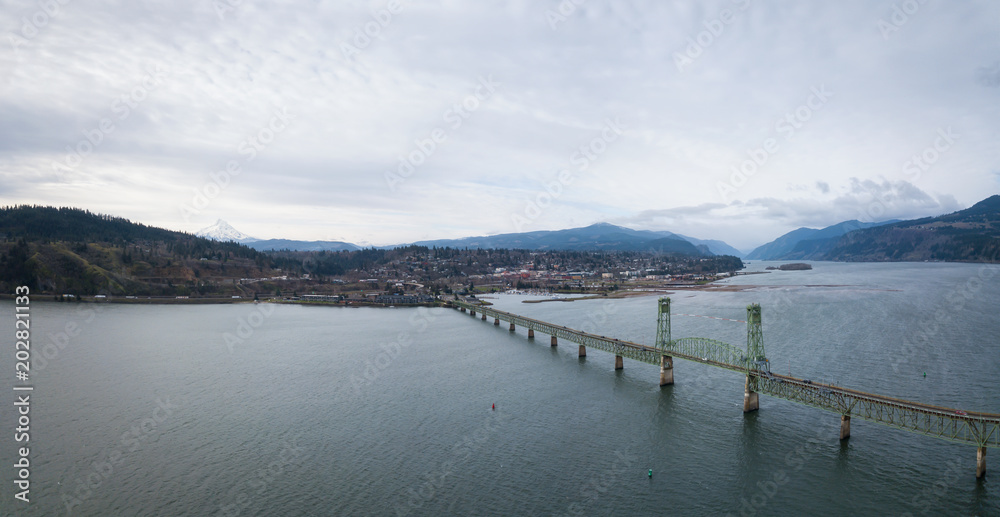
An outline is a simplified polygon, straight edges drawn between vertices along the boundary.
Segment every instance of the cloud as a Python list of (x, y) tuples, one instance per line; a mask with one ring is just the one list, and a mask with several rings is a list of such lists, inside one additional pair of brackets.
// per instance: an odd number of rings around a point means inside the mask
[(767, 240), (747, 237), (760, 230), (768, 241), (796, 228), (803, 227), (821, 228), (853, 219), (869, 222), (896, 219), (904, 220), (950, 213), (965, 208), (949, 194), (934, 196), (906, 181), (851, 179), (837, 188), (828, 186), (828, 195), (821, 198), (809, 197), (785, 198), (765, 197), (725, 204), (713, 203), (643, 211), (633, 216), (612, 219), (610, 222), (640, 229), (665, 229), (701, 238), (721, 238), (738, 247), (750, 248)]
[(886, 180), (878, 181), (854, 178), (850, 178), (848, 185), (844, 186), (835, 196), (825, 199), (802, 198), (794, 199), (760, 198), (742, 203), (742, 208), (759, 214), (763, 217), (786, 225), (821, 227), (852, 219), (870, 222), (892, 219), (909, 219), (952, 212), (961, 208), (952, 196), (946, 195), (935, 197), (904, 180), (892, 181)]
[[(546, 14), (560, 2), (405, 2), (402, 11), (384, 16), (385, 2), (242, 2), (220, 15), (212, 3), (153, 2), (99, 7), (69, 3), (13, 51), (0, 51), (0, 182), (0, 203), (67, 204), (192, 231), (224, 218), (246, 232), (265, 237), (323, 238), (328, 235), (369, 242), (406, 242), (414, 230), (431, 239), (511, 231), (511, 214), (519, 213), (560, 170), (571, 169), (574, 179), (529, 229), (550, 229), (617, 219), (709, 238), (762, 242), (790, 224), (828, 224), (836, 217), (856, 218), (879, 195), (888, 218), (974, 203), (996, 188), (1000, 113), (991, 84), (997, 79), (1000, 44), (993, 36), (1000, 7), (989, 4), (926, 4), (887, 41), (877, 31), (877, 21), (893, 14), (888, 6), (862, 1), (788, 6), (751, 2), (716, 35), (709, 30), (724, 11), (744, 4), (727, 0), (682, 4), (652, 1), (584, 3), (553, 28)], [(775, 131), (774, 123), (806, 102), (812, 88), (823, 84), (836, 95), (797, 130), (727, 204), (721, 204), (715, 185)], [(963, 137), (918, 181), (903, 174), (903, 163), (933, 143), (937, 128), (952, 126)], [(197, 217), (185, 223), (178, 208), (233, 159), (243, 170)], [(384, 176), (440, 128), (446, 135), (407, 180), (392, 190)], [(620, 118), (627, 130), (597, 158), (580, 167), (571, 159), (610, 119)], [(249, 138), (263, 138), (274, 111), (287, 108), (293, 116), (289, 125), (251, 158), (241, 151)], [(78, 165), (63, 169), (68, 148), (87, 148), (86, 138), (107, 117), (115, 126)], [(38, 5), (4, 2), (0, 26), (17, 35)], [(495, 93), (455, 120), (455, 111), (489, 75), (500, 83)], [(673, 58), (702, 38), (693, 64), (678, 72)], [(155, 88), (142, 87), (151, 67), (167, 71)]]

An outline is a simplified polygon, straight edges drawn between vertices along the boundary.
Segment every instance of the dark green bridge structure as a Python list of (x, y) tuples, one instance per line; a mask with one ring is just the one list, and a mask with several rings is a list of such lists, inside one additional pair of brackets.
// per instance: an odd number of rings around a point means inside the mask
[(760, 305), (747, 305), (747, 343), (744, 349), (717, 340), (695, 337), (673, 339), (671, 335), (670, 298), (659, 298), (658, 328), (655, 347), (593, 334), (459, 300), (449, 301), (450, 306), (485, 320), (492, 318), (498, 327), (501, 321), (509, 322), (512, 333), (518, 325), (528, 329), (528, 338), (533, 339), (536, 331), (551, 335), (551, 346), (557, 346), (559, 338), (579, 344), (579, 357), (586, 357), (586, 347), (595, 348), (615, 355), (615, 369), (623, 369), (623, 357), (660, 366), (660, 386), (670, 385), (674, 383), (673, 358), (680, 358), (730, 370), (745, 375), (744, 413), (759, 409), (759, 394), (764, 394), (836, 413), (841, 417), (840, 440), (850, 437), (850, 422), (853, 417), (924, 435), (977, 447), (977, 479), (985, 476), (985, 457), (987, 448), (1000, 448), (1000, 414), (964, 411), (879, 395), (771, 372), (764, 350)]

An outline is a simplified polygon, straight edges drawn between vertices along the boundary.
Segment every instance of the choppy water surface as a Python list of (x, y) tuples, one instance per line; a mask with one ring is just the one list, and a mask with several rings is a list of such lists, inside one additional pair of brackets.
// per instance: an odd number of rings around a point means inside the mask
[[(657, 367), (626, 360), (624, 371), (613, 371), (614, 357), (594, 349), (578, 360), (576, 344), (565, 342), (553, 349), (541, 333), (535, 341), (449, 309), (347, 309), (272, 305), (162, 306), (64, 304), (38, 301), (33, 306), (32, 505), (13, 504), (13, 467), (0, 469), (0, 514), (9, 515), (121, 515), (760, 515), (825, 513), (839, 515), (1000, 515), (1000, 453), (990, 451), (987, 480), (974, 479), (975, 449), (860, 421), (852, 421), (852, 436), (844, 445), (837, 440), (838, 415), (762, 396), (760, 412), (742, 414), (742, 377), (723, 370), (677, 360), (674, 387), (659, 388)], [(763, 306), (765, 346), (774, 370), (880, 393), (961, 408), (1000, 412), (1000, 270), (995, 266), (944, 264), (814, 264), (814, 270), (741, 276), (725, 283), (761, 286), (740, 292), (673, 292), (673, 335), (711, 337), (744, 346), (743, 324), (679, 314), (743, 319), (748, 302)], [(524, 304), (523, 297), (501, 296), (492, 300), (499, 308), (577, 328), (652, 344), (655, 336), (656, 297)], [(8, 394), (13, 382), (13, 303), (0, 301), (0, 372)], [(0, 414), (0, 460), (13, 463), (15, 416), (10, 403)]]

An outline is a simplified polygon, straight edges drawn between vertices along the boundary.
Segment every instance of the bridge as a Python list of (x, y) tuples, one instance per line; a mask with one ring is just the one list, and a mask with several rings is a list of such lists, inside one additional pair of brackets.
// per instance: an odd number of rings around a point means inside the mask
[(586, 347), (595, 348), (615, 355), (615, 369), (623, 369), (623, 357), (660, 366), (660, 387), (674, 383), (673, 358), (680, 358), (730, 370), (745, 375), (744, 412), (759, 410), (759, 395), (763, 394), (840, 414), (840, 440), (849, 438), (852, 417), (924, 435), (977, 447), (976, 478), (985, 477), (987, 448), (1000, 448), (1000, 414), (965, 411), (879, 395), (771, 372), (764, 350), (760, 305), (747, 305), (747, 343), (744, 349), (717, 340), (695, 337), (672, 339), (669, 296), (659, 300), (656, 345), (652, 346), (593, 334), (459, 300), (448, 301), (451, 306), (474, 317), (478, 313), (484, 321), (492, 317), (496, 326), (502, 321), (508, 322), (511, 333), (519, 326), (527, 329), (529, 339), (533, 339), (536, 331), (550, 335), (551, 346), (557, 346), (560, 338), (579, 344), (579, 357), (586, 357)]

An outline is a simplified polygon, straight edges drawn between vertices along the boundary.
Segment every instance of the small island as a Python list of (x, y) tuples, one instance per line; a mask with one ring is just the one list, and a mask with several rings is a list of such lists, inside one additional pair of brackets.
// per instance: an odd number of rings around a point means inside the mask
[(777, 267), (771, 266), (764, 269), (768, 270), (796, 271), (803, 270), (812, 270), (812, 265), (805, 263), (790, 263), (788, 264), (783, 264)]

